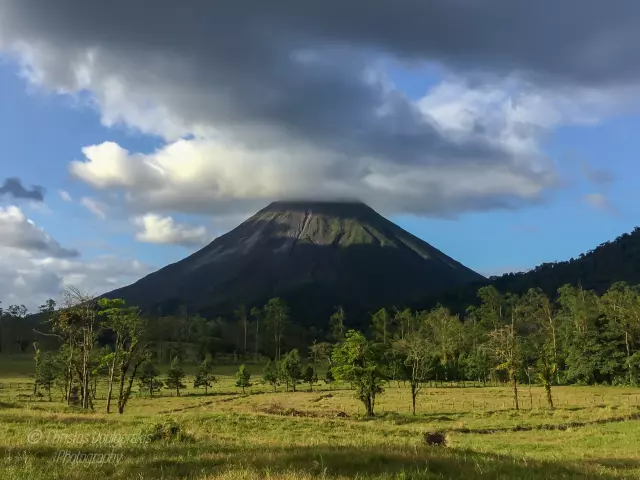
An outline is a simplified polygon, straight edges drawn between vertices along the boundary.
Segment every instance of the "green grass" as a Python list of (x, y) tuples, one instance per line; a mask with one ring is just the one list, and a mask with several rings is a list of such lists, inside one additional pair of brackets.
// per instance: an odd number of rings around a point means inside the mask
[[(273, 392), (267, 386), (256, 384), (245, 396), (234, 386), (233, 367), (215, 368), (220, 380), (207, 396), (190, 387), (178, 398), (165, 391), (161, 398), (133, 397), (124, 415), (104, 414), (103, 386), (99, 390), (96, 411), (89, 414), (62, 404), (57, 391), (53, 402), (32, 398), (28, 362), (0, 360), (0, 479), (83, 479), (87, 478), (148, 479), (411, 479), (478, 478), (503, 479), (640, 478), (640, 421), (621, 419), (638, 417), (638, 389), (595, 387), (558, 387), (553, 390), (559, 407), (552, 411), (537, 405), (544, 392), (539, 387), (532, 387), (533, 409), (526, 386), (521, 391), (524, 408), (519, 413), (511, 409), (511, 396), (509, 388), (426, 388), (419, 396), (419, 414), (409, 415), (410, 398), (408, 389), (391, 383), (377, 401), (375, 420), (360, 417), (361, 407), (346, 386), (329, 392), (324, 384), (317, 391)], [(173, 420), (179, 424), (184, 434), (184, 440), (149, 442), (147, 436), (153, 425)], [(448, 447), (425, 446), (423, 433), (436, 430), (447, 431)], [(94, 463), (72, 461), (74, 454), (112, 455), (110, 463), (107, 456), (93, 457)], [(512, 431), (516, 428), (532, 427), (529, 431)]]

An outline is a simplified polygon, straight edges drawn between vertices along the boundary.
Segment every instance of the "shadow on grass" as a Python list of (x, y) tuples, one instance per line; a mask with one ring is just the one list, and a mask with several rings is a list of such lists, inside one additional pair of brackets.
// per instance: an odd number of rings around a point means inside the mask
[(328, 479), (338, 477), (344, 479), (386, 479), (395, 478), (428, 479), (434, 478), (467, 479), (566, 479), (591, 478), (612, 479), (621, 477), (613, 474), (609, 475), (598, 470), (602, 466), (620, 470), (640, 469), (640, 461), (596, 459), (581, 464), (564, 462), (544, 462), (454, 448), (419, 446), (391, 446), (387, 445), (364, 447), (342, 446), (301, 446), (273, 447), (261, 445), (243, 447), (204, 443), (196, 444), (153, 444), (128, 448), (65, 447), (63, 451), (72, 456), (77, 453), (112, 453), (123, 457), (118, 464), (79, 464), (70, 468), (58, 459), (60, 448), (38, 445), (18, 449), (0, 448), (0, 457), (5, 458), (5, 465), (10, 467), (14, 457), (18, 469), (28, 457), (38, 473), (29, 477), (33, 480), (40, 478), (63, 478), (71, 480), (92, 477), (120, 479), (137, 478), (257, 478), (308, 479)]
[(116, 423), (116, 418), (112, 419), (84, 414), (76, 415), (76, 411), (49, 412), (50, 416), (28, 416), (21, 413), (12, 414), (3, 414), (0, 418), (0, 422), (3, 424), (49, 425), (53, 423), (64, 424), (103, 424)]

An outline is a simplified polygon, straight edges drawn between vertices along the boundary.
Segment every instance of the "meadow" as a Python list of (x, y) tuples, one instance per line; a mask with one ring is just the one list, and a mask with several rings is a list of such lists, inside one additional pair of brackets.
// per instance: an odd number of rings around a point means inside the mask
[[(425, 387), (419, 396), (417, 416), (410, 415), (410, 390), (401, 384), (389, 383), (376, 402), (376, 418), (367, 419), (348, 385), (334, 385), (331, 389), (322, 382), (309, 391), (309, 385), (300, 385), (297, 392), (276, 391), (259, 382), (260, 365), (251, 365), (253, 386), (244, 394), (234, 386), (233, 366), (216, 366), (217, 381), (207, 396), (192, 387), (193, 377), (187, 379), (188, 388), (178, 397), (167, 389), (159, 397), (137, 395), (131, 400), (124, 415), (104, 413), (104, 388), (98, 389), (94, 412), (85, 412), (60, 402), (60, 392), (54, 392), (53, 400), (32, 397), (31, 362), (0, 357), (0, 479), (83, 479), (87, 478), (144, 479), (410, 479), (480, 478), (501, 479), (640, 478), (640, 389), (621, 387), (554, 387), (555, 410), (546, 409), (542, 387), (521, 385), (521, 411), (513, 410), (511, 388), (452, 385)], [(444, 432), (447, 446), (428, 446), (424, 438), (426, 432)]]

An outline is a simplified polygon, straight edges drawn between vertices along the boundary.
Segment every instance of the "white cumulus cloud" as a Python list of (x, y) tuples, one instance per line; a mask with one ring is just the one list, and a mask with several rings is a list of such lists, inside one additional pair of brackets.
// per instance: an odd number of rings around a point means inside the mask
[(187, 246), (201, 246), (210, 241), (211, 237), (204, 226), (192, 226), (176, 222), (170, 217), (165, 217), (155, 214), (147, 214), (134, 219), (134, 223), (141, 229), (136, 235), (137, 240), (143, 242), (159, 244), (173, 244)]
[(6, 207), (0, 207), (0, 247), (27, 252), (33, 252), (59, 258), (66, 258), (77, 257), (79, 254), (77, 250), (64, 248), (59, 243), (40, 228), (31, 220), (27, 218), (20, 208), (16, 206), (8, 206)]

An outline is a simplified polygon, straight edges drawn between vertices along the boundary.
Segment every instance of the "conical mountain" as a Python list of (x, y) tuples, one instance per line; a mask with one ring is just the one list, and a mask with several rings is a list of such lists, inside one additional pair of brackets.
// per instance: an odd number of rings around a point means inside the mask
[(249, 306), (260, 305), (270, 298), (278, 296), (288, 301), (299, 322), (309, 324), (327, 318), (336, 305), (342, 305), (345, 309), (360, 312), (383, 306), (408, 304), (442, 290), (473, 282), (482, 281), (483, 277), (388, 220), (363, 203), (355, 202), (326, 202), (288, 201), (272, 203), (229, 232), (219, 237), (203, 249), (176, 263), (167, 266), (128, 286), (109, 293), (106, 297), (120, 297), (145, 309), (170, 313), (183, 306), (206, 315), (227, 314), (240, 304)]

